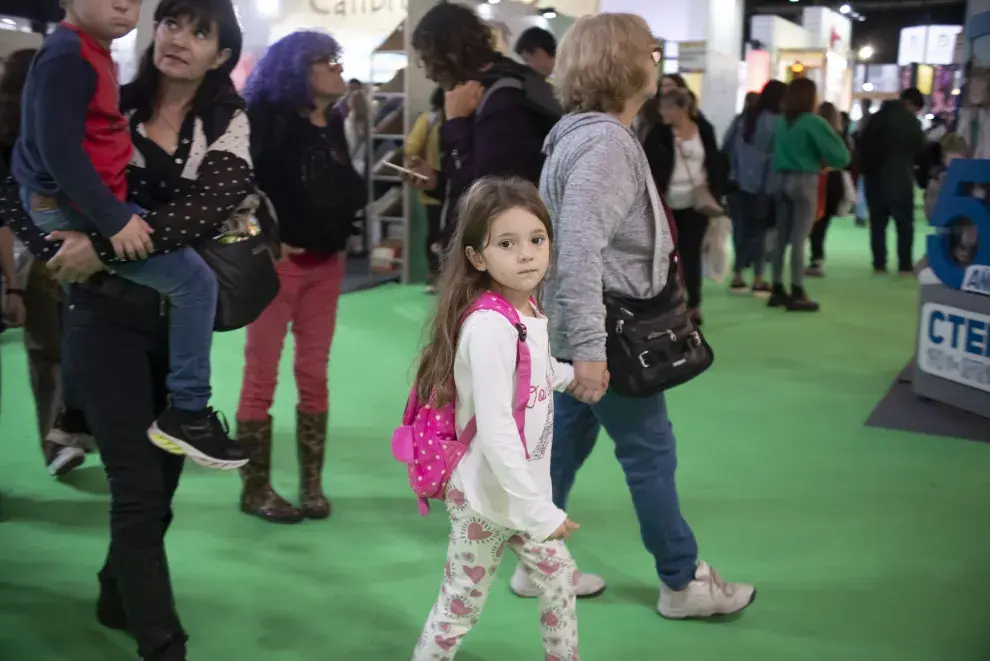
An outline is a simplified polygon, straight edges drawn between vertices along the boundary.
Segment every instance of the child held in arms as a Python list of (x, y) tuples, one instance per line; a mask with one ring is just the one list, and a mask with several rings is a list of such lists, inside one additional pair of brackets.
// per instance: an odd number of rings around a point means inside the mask
[[(110, 240), (121, 263), (114, 271), (121, 277), (159, 292), (170, 303), (170, 405), (148, 429), (152, 443), (173, 454), (185, 454), (204, 466), (225, 469), (241, 467), (248, 460), (238, 445), (230, 440), (216, 413), (210, 407), (210, 348), (217, 302), (217, 281), (210, 268), (191, 247), (153, 256), (152, 229), (141, 216), (143, 210), (128, 202), (126, 171), (133, 152), (131, 128), (119, 109), (119, 83), (110, 50), (111, 42), (130, 33), (137, 24), (142, 0), (63, 0), (66, 18), (47, 39), (32, 64), (23, 94), (25, 104), (21, 133), (12, 158), (12, 173), (20, 186), (23, 205), (36, 226), (44, 232), (76, 231), (96, 232)], [(90, 434), (79, 411), (63, 411), (52, 439), (73, 439)]]

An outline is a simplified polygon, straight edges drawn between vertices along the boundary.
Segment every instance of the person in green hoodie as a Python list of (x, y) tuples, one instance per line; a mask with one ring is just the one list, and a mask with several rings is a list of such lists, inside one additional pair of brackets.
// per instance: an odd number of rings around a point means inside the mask
[[(803, 287), (803, 279), (805, 268), (805, 247), (812, 227), (817, 217), (819, 176), (824, 167), (843, 168), (850, 162), (850, 153), (840, 135), (823, 119), (816, 114), (817, 88), (812, 79), (798, 78), (790, 82), (784, 101), (784, 111), (775, 128), (772, 161), (773, 171), (780, 173), (781, 183), (776, 201), (777, 241), (772, 268), (773, 285), (768, 307), (783, 307), (790, 311), (818, 311), (819, 304), (809, 298)], [(783, 276), (785, 256), (790, 246), (791, 291), (785, 289)]]

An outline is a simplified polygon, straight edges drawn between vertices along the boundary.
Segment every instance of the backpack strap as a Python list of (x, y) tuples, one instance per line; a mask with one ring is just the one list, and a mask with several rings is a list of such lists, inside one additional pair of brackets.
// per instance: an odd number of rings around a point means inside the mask
[[(528, 345), (526, 344), (527, 328), (521, 321), (517, 312), (511, 304), (503, 297), (493, 292), (486, 292), (470, 307), (465, 317), (473, 312), (487, 310), (498, 312), (517, 329), (518, 336), (516, 360), (516, 402), (512, 410), (527, 461), (530, 457), (525, 432), (525, 420), (532, 374), (531, 357)], [(472, 418), (461, 433), (460, 437), (463, 444), (470, 444), (477, 432), (476, 418)]]
[(480, 117), (487, 102), (494, 92), (504, 88), (517, 89), (523, 91), (525, 87), (523, 81), (517, 78), (509, 76), (503, 76), (490, 85), (485, 91), (475, 111), (475, 116)]

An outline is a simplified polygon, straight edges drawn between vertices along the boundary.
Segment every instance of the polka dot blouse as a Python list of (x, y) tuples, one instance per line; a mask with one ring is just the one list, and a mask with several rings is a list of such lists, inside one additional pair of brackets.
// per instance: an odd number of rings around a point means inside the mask
[[(255, 190), (250, 153), (250, 130), (246, 113), (239, 112), (234, 115), (223, 134), (210, 145), (207, 140), (202, 119), (191, 114), (187, 116), (174, 151), (168, 153), (147, 137), (143, 125), (132, 121), (132, 133), (135, 149), (127, 174), (131, 201), (148, 211), (142, 215), (154, 229), (153, 241), (156, 252), (164, 253), (183, 246), (198, 238), (215, 235), (241, 202)], [(35, 227), (21, 205), (16, 182), (9, 176), (0, 185), (0, 214), (18, 237), (38, 259), (47, 260), (58, 251), (59, 244), (46, 241), (44, 234)], [(89, 235), (103, 263), (111, 264), (117, 261), (109, 240), (94, 231)]]

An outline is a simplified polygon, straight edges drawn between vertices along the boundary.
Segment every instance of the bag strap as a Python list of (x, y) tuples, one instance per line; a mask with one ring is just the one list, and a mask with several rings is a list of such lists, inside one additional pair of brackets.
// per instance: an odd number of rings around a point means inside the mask
[(510, 88), (525, 91), (524, 82), (517, 78), (509, 76), (503, 76), (490, 85), (485, 91), (475, 111), (475, 118), (480, 117), (486, 104), (493, 93), (501, 89)]
[[(521, 322), (518, 314), (511, 304), (501, 296), (492, 292), (485, 292), (469, 309), (465, 318), (473, 312), (486, 310), (498, 312), (517, 330), (518, 335), (515, 367), (516, 379), (516, 399), (513, 409), (513, 415), (523, 446), (526, 459), (530, 459), (525, 431), (525, 419), (531, 384), (532, 370), (530, 350), (526, 342), (527, 332), (526, 326)], [(460, 434), (460, 441), (466, 445), (470, 444), (477, 433), (477, 419), (472, 417)]]

